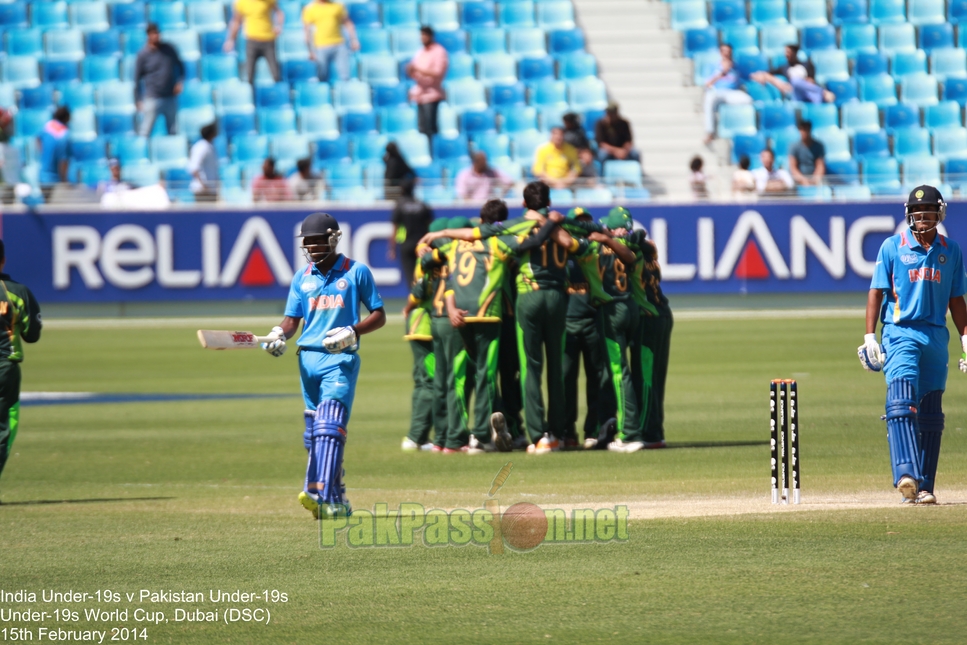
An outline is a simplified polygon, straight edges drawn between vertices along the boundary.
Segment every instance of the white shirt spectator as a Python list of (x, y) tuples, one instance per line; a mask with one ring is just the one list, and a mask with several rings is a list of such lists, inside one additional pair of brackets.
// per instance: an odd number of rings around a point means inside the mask
[(755, 179), (756, 191), (760, 194), (766, 193), (766, 188), (770, 181), (777, 181), (782, 182), (786, 189), (792, 191), (794, 184), (792, 177), (786, 170), (778, 168), (774, 168), (771, 172), (764, 167), (760, 167), (751, 171)]
[(200, 139), (191, 147), (187, 169), (190, 174), (200, 171), (201, 181), (197, 178), (193, 178), (190, 187), (191, 192), (198, 193), (206, 190), (214, 191), (219, 177), (219, 171), (218, 156), (213, 144), (205, 139)]

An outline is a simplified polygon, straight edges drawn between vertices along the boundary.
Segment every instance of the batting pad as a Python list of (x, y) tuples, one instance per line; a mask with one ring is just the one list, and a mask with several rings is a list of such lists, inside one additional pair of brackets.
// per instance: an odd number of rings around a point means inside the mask
[(307, 493), (314, 496), (321, 504), (343, 504), (341, 474), (346, 432), (345, 428), (346, 410), (342, 403), (332, 400), (321, 401), (315, 412), (312, 434), (312, 443), (309, 453), (305, 487)]
[(304, 412), (305, 429), (303, 437), (304, 441), (304, 445), (307, 451), (311, 450), (313, 430), (315, 421), (315, 410), (307, 409)]
[(909, 381), (902, 379), (896, 379), (888, 384), (886, 407), (887, 426), (893, 478), (895, 487), (903, 476), (910, 476), (919, 483), (922, 479), (920, 468), (920, 456), (917, 421), (917, 403), (914, 385)]
[(942, 390), (928, 392), (921, 401), (918, 418), (920, 433), (920, 466), (923, 479), (920, 489), (933, 492), (938, 464), (942, 434), (944, 427), (945, 416), (942, 410)]

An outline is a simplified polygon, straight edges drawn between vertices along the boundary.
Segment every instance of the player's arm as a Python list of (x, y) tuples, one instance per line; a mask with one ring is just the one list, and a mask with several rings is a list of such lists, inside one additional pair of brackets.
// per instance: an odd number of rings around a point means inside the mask
[(386, 322), (386, 316), (384, 307), (379, 307), (373, 311), (364, 319), (354, 327), (357, 336), (359, 336), (376, 331), (384, 326)]
[(448, 290), (445, 294), (445, 300), (448, 316), (452, 326), (456, 328), (464, 327), (466, 325), (465, 318), (469, 311), (457, 308), (455, 304), (455, 298), (453, 290)]
[(21, 320), (22, 325), (21, 336), (24, 342), (30, 343), (34, 343), (38, 341), (40, 337), (42, 325), (41, 314), (39, 305), (31, 292), (25, 287), (26, 294), (25, 303), (26, 314)]
[(522, 253), (541, 246), (549, 239), (557, 227), (563, 220), (563, 216), (556, 212), (551, 214), (539, 229), (535, 235), (531, 235), (527, 237), (520, 242), (516, 249), (516, 253)]
[(419, 241), (419, 245), (429, 244), (438, 239), (446, 237), (463, 241), (473, 241), (478, 238), (474, 238), (474, 229), (463, 228), (461, 229), (446, 229), (425, 234)]
[(869, 289), (866, 311), (866, 334), (876, 334), (876, 329), (877, 321), (879, 317), (884, 297), (884, 292), (880, 289)]
[(588, 237), (589, 240), (599, 243), (611, 249), (622, 263), (627, 267), (633, 266), (636, 261), (635, 253), (627, 246), (616, 239), (600, 233), (591, 233)]

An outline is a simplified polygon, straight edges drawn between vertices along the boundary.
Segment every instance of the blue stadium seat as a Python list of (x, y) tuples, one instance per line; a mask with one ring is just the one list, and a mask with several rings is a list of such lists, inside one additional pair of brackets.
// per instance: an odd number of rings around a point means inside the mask
[(943, 96), (944, 100), (952, 100), (957, 102), (963, 107), (967, 102), (967, 78), (949, 78), (942, 84), (943, 90)]
[(399, 80), (398, 62), (394, 56), (387, 54), (373, 54), (359, 57), (359, 78), (372, 86), (379, 85), (397, 85)]
[[(345, 136), (340, 136), (335, 138), (318, 140), (316, 143), (315, 153), (315, 157), (318, 162), (328, 167), (338, 164), (347, 163), (351, 161), (349, 150), (349, 139)], [(382, 149), (378, 153), (382, 156)]]
[(546, 30), (572, 29), (576, 27), (574, 16), (573, 5), (570, 0), (557, 0), (553, 1), (540, 2), (536, 5), (537, 13), (537, 21), (538, 25)]
[(585, 42), (583, 32), (578, 28), (573, 30), (558, 30), (550, 32), (549, 39), (549, 50), (552, 55), (559, 55), (582, 51), (585, 49)]
[(378, 86), (373, 88), (374, 102), (377, 107), (386, 107), (404, 104), (408, 102), (407, 86), (403, 83), (393, 86)]
[[(277, 38), (276, 42), (277, 54), (279, 60), (283, 62), (294, 60), (308, 60), (309, 53), (303, 32), (283, 31)], [(360, 39), (361, 47), (363, 41)]]
[(264, 135), (245, 134), (241, 134), (232, 138), (230, 146), (231, 154), (231, 159), (235, 162), (245, 164), (254, 162), (259, 163), (263, 162), (269, 155), (268, 137)]
[(76, 62), (81, 60), (85, 57), (83, 34), (80, 30), (50, 30), (45, 35), (45, 52), (47, 61), (71, 61)]
[(471, 79), (464, 79), (457, 81), (449, 81), (445, 84), (448, 98), (447, 101), (458, 113), (469, 110), (475, 111), (486, 109), (487, 105), (486, 96), (486, 90), (484, 84), (478, 81)]
[(785, 25), (768, 25), (761, 28), (760, 33), (760, 37), (761, 53), (770, 58), (784, 55), (784, 50), (787, 45), (791, 44), (795, 44), (799, 42), (799, 34), (797, 28), (792, 25), (787, 24)]
[(832, 21), (834, 25), (839, 26), (844, 24), (867, 23), (869, 19), (868, 0), (834, 0), (832, 12)]
[(54, 103), (54, 87), (50, 84), (44, 84), (33, 88), (26, 88), (20, 92), (20, 97), (18, 103), (18, 108), (22, 110), (35, 110), (40, 109), (49, 110)]
[(200, 59), (201, 54), (198, 34), (192, 30), (181, 30), (179, 31), (169, 31), (162, 34), (162, 40), (169, 43), (177, 50), (180, 57), (183, 61), (195, 61)]
[(858, 53), (863, 52), (877, 51), (877, 36), (876, 29), (873, 25), (867, 24), (845, 24), (840, 28), (842, 47), (850, 58), (855, 58)]
[(825, 0), (790, 0), (789, 15), (789, 19), (792, 24), (799, 28), (824, 25), (828, 23)]
[(310, 156), (310, 139), (307, 135), (290, 133), (270, 136), (269, 141), (271, 153), (278, 161), (283, 162), (279, 165), (290, 165), (294, 166), (296, 161)]
[(501, 2), (498, 6), (498, 10), (499, 24), (504, 27), (531, 27), (536, 25), (535, 18), (534, 2), (525, 1), (523, 2)]
[(18, 136), (23, 137), (34, 137), (40, 133), (44, 126), (51, 119), (51, 111), (48, 109), (40, 109), (36, 110), (22, 110), (15, 115), (15, 130)]
[(525, 58), (520, 60), (519, 67), (519, 75), (521, 80), (530, 83), (541, 80), (555, 78), (554, 63), (554, 59), (548, 56), (534, 58)]
[(765, 134), (759, 133), (748, 135), (736, 135), (732, 141), (732, 164), (738, 163), (742, 156), (748, 156), (754, 167), (761, 165), (759, 161), (759, 154), (767, 147)]
[(898, 130), (909, 128), (920, 128), (920, 110), (915, 106), (904, 103), (899, 103), (885, 109), (885, 128), (887, 132), (892, 135)]
[(468, 153), (469, 147), (467, 136), (461, 135), (454, 138), (446, 138), (438, 136), (433, 138), (432, 149), (434, 159), (442, 161), (459, 160), (465, 160), (469, 163)]
[(420, 5), (420, 15), (422, 24), (428, 25), (437, 31), (449, 31), (459, 29), (460, 25), (458, 13), (457, 3), (449, 0), (442, 0), (434, 2), (425, 2)]
[(913, 26), (907, 23), (901, 24), (887, 24), (879, 26), (879, 44), (881, 51), (889, 55), (904, 51), (912, 51), (916, 50), (916, 46), (915, 31)]
[(719, 107), (718, 116), (717, 136), (720, 138), (729, 139), (739, 134), (755, 134), (757, 130), (756, 125), (756, 115), (755, 108), (751, 105), (742, 105), (724, 104)]
[(752, 73), (769, 70), (769, 61), (764, 55), (743, 54), (735, 56), (735, 69), (743, 79), (748, 79)]
[(368, 111), (372, 110), (372, 92), (370, 86), (366, 83), (355, 79), (343, 82), (338, 82), (333, 87), (333, 104), (338, 114), (343, 114), (347, 112)]
[(200, 33), (205, 32), (209, 32), (224, 31), (227, 27), (225, 16), (225, 6), (221, 2), (203, 1), (201, 2), (191, 2), (187, 7), (187, 21), (189, 26)]
[(120, 80), (119, 71), (119, 59), (114, 56), (107, 56), (87, 55), (81, 63), (81, 77), (84, 82), (89, 83), (101, 83), (107, 81), (116, 81)]
[(948, 19), (951, 24), (960, 24), (967, 16), (967, 0), (950, 0), (948, 4)]
[(59, 102), (57, 103), (68, 106), (73, 112), (80, 108), (91, 107), (95, 106), (94, 88), (91, 84), (85, 83), (75, 83), (59, 87)]
[(833, 50), (837, 48), (836, 31), (834, 27), (829, 25), (807, 27), (803, 29), (803, 49), (808, 55), (815, 51), (828, 50)]
[(860, 80), (860, 100), (872, 102), (882, 108), (895, 104), (897, 101), (896, 86), (893, 77), (887, 74), (881, 74), (862, 77)]
[(284, 81), (292, 85), (297, 85), (317, 80), (317, 68), (314, 61), (304, 60), (290, 60), (282, 63), (282, 76)]
[(379, 111), (380, 131), (386, 134), (395, 134), (417, 130), (417, 112), (414, 106), (406, 105), (394, 106), (396, 107), (383, 108)]
[(839, 112), (837, 108), (834, 104), (828, 103), (814, 104), (816, 103), (808, 103), (803, 105), (802, 110), (802, 118), (811, 122), (814, 131), (832, 127), (839, 128)]
[[(353, 137), (353, 159), (357, 161), (380, 163), (385, 151), (385, 147), (389, 140), (386, 135), (378, 134), (369, 134)], [(380, 185), (382, 181), (382, 173), (379, 177)]]
[(406, 2), (391, 2), (382, 4), (383, 25), (388, 28), (417, 28), (421, 25), (417, 15), (417, 6), (416, 2), (404, 1)]
[(759, 27), (767, 25), (784, 24), (788, 24), (786, 8), (786, 4), (784, 0), (754, 0), (751, 4), (751, 23)]
[(253, 93), (251, 85), (236, 79), (215, 85), (214, 102), (217, 114), (232, 113), (254, 113)]
[(103, 138), (95, 138), (95, 139), (80, 141), (71, 141), (70, 152), (71, 159), (80, 162), (90, 162), (106, 160), (108, 155), (107, 144), (107, 140)]
[[(43, 57), (43, 43), (42, 30), (26, 28), (12, 30), (6, 33), (6, 46), (5, 50), (8, 56), (30, 56), (38, 59)], [(1, 4), (0, 7), (6, 6)]]
[(112, 25), (119, 28), (143, 31), (146, 26), (146, 12), (145, 3), (138, 1), (127, 3), (113, 3), (109, 4), (110, 21)]
[[(844, 159), (842, 160), (831, 160), (826, 165), (827, 175), (830, 183), (839, 186), (843, 185), (852, 186), (859, 183), (859, 163), (853, 159)], [(836, 193), (838, 197), (846, 198), (845, 195)], [(866, 191), (865, 187), (861, 187)]]
[(874, 157), (885, 157), (890, 156), (890, 150), (887, 135), (883, 129), (875, 132), (863, 132), (857, 133), (854, 137), (854, 147), (856, 156), (863, 158)]
[(781, 93), (773, 86), (749, 80), (745, 83), (744, 88), (747, 94), (752, 98), (754, 106), (758, 109), (767, 104), (781, 100)]
[(922, 25), (919, 30), (919, 47), (930, 54), (936, 49), (951, 48), (955, 46), (953, 27), (949, 24), (944, 23), (940, 24)]
[(907, 19), (912, 25), (919, 26), (933, 24), (942, 24), (946, 21), (945, 0), (908, 0)]
[(501, 132), (515, 135), (524, 132), (535, 130), (537, 129), (537, 112), (535, 108), (531, 107), (512, 107), (514, 108), (500, 110), (501, 122)]
[(42, 63), (43, 72), (42, 77), (44, 82), (64, 83), (68, 82), (77, 81), (80, 79), (77, 61), (49, 61)]
[(512, 54), (518, 57), (537, 57), (546, 55), (547, 51), (546, 46), (546, 36), (544, 30), (536, 28), (520, 28), (508, 30), (508, 45), (507, 50)]
[(945, 81), (949, 77), (967, 77), (967, 52), (963, 49), (957, 48), (934, 49), (930, 56), (930, 68), (933, 75), (941, 81)]
[(732, 25), (747, 24), (746, 16), (745, 3), (743, 0), (713, 0), (711, 3), (711, 21), (714, 26), (719, 29)]
[(376, 117), (376, 113), (348, 113), (343, 116), (341, 120), (341, 131), (350, 135), (354, 135), (363, 134), (371, 132), (378, 132)]
[(693, 78), (695, 85), (702, 86), (709, 77), (716, 72), (720, 63), (720, 56), (718, 52), (714, 50), (697, 53), (693, 58)]
[(530, 85), (530, 99), (529, 104), (538, 107), (555, 107), (568, 108), (567, 91), (567, 86), (565, 82), (550, 79), (546, 79)]
[(362, 187), (363, 183), (363, 165), (356, 163), (341, 163), (326, 166), (326, 181), (329, 186), (334, 189), (338, 189)]
[(411, 167), (417, 169), (431, 165), (432, 159), (430, 152), (429, 144), (426, 136), (415, 131), (394, 135), (391, 139), (395, 141), (401, 153)]
[[(190, 108), (180, 108), (177, 115), (178, 131), (188, 136), (190, 141), (196, 141), (200, 136), (201, 127), (216, 121), (215, 109), (212, 105)], [(248, 118), (249, 127), (244, 132), (254, 132), (254, 117), (251, 113), (243, 115), (226, 115), (222, 121), (220, 131), (222, 137), (229, 135), (226, 120), (230, 117)]]
[(932, 131), (941, 130), (948, 128), (958, 128), (963, 126), (960, 104), (954, 101), (944, 101), (935, 105), (929, 106), (924, 109), (924, 115), (925, 127)]
[(822, 142), (825, 148), (825, 158), (830, 161), (846, 160), (851, 158), (851, 154), (849, 136), (845, 131), (835, 128), (826, 128), (814, 134), (818, 141)]
[(23, 2), (0, 3), (0, 28), (10, 30), (23, 29), (29, 27), (29, 22), (27, 14), (27, 4)]
[(878, 131), (880, 128), (879, 110), (876, 104), (871, 102), (850, 102), (842, 106), (841, 111), (841, 120), (843, 129), (847, 131), (851, 135), (857, 132), (863, 132)]
[(226, 38), (226, 34), (218, 32), (206, 32), (200, 34), (201, 46), (201, 50), (204, 55), (217, 54), (222, 54), (224, 45)]
[(850, 77), (848, 60), (845, 52), (837, 49), (832, 50), (816, 51), (812, 54), (811, 58), (815, 68), (815, 81), (821, 85), (825, 85), (829, 80), (845, 80)]
[(67, 29), (69, 26), (67, 3), (62, 1), (54, 2), (42, 1), (44, 2), (30, 2), (31, 18), (31, 25), (45, 30), (50, 29)]
[(567, 56), (563, 56), (559, 60), (560, 78), (569, 81), (597, 77), (597, 63), (596, 59), (593, 55), (585, 53), (578, 53)]
[(147, 162), (149, 158), (148, 138), (131, 135), (120, 135), (113, 137), (110, 141), (109, 148), (112, 156), (117, 158), (121, 162), (122, 166)]
[(438, 43), (446, 49), (449, 54), (463, 54), (467, 52), (467, 41), (468, 39), (467, 32), (462, 30), (455, 30), (457, 31), (439, 32), (435, 34), (435, 38)]
[(387, 54), (391, 53), (390, 38), (390, 32), (380, 29), (359, 29), (356, 34), (360, 44), (359, 53), (363, 55), (374, 54)]
[(483, 132), (473, 137), (472, 147), (475, 152), (480, 151), (485, 153), (491, 163), (510, 160), (510, 139), (508, 135), (494, 132)]
[(291, 104), (290, 97), (290, 89), (287, 83), (279, 83), (271, 86), (262, 86), (255, 88), (255, 103), (257, 108), (276, 108), (289, 106)]
[(216, 83), (220, 83), (224, 81), (237, 80), (239, 76), (238, 69), (238, 60), (234, 55), (226, 54), (206, 55), (201, 62), (201, 79), (208, 82)]
[(736, 25), (730, 25), (722, 28), (722, 42), (732, 46), (734, 54), (759, 54), (759, 46), (758, 30), (755, 26), (746, 24), (738, 24)]
[(924, 156), (929, 156), (931, 152), (930, 132), (926, 129), (920, 128), (908, 128), (897, 132), (894, 137), (894, 153), (897, 158), (902, 161), (907, 157)]
[(871, 0), (871, 8), (870, 15), (871, 21), (874, 25), (906, 23), (906, 15), (905, 0)]
[(895, 77), (897, 81), (902, 81), (903, 77), (913, 74), (925, 74), (927, 71), (927, 65), (926, 54), (921, 50), (897, 52), (893, 57), (891, 73)]
[(888, 73), (888, 64), (889, 60), (887, 56), (879, 52), (861, 52), (856, 55), (854, 72), (860, 77), (875, 76), (883, 75)]
[(257, 110), (257, 115), (260, 133), (269, 135), (293, 133), (297, 132), (296, 123), (296, 115), (293, 108), (286, 106), (287, 107), (269, 108), (261, 108)]
[(955, 158), (948, 159), (944, 165), (945, 177), (946, 183), (953, 186), (962, 193), (964, 190), (965, 181), (967, 181), (967, 158)]
[(872, 158), (864, 161), (862, 169), (863, 182), (868, 186), (873, 194), (890, 194), (901, 188), (899, 177), (899, 165), (896, 159), (892, 157), (884, 157), (882, 158)]
[(628, 186), (638, 188), (643, 188), (642, 171), (641, 165), (638, 161), (624, 160), (613, 160), (604, 162), (604, 182), (610, 186)]
[(122, 179), (136, 187), (150, 186), (158, 183), (161, 178), (161, 169), (150, 163), (141, 163), (130, 165), (125, 165), (122, 161)]
[(790, 103), (774, 103), (763, 106), (761, 113), (761, 128), (766, 136), (771, 136), (775, 132), (791, 127), (794, 127), (796, 123), (796, 111), (794, 106)]
[(490, 54), (477, 57), (479, 73), (479, 77), (482, 82), (489, 86), (500, 84), (514, 84), (517, 80), (517, 67), (516, 60), (511, 54)]
[(499, 108), (506, 106), (525, 105), (526, 101), (526, 89), (522, 82), (504, 85), (495, 85), (490, 88), (490, 103), (494, 106)]
[(148, 21), (157, 24), (160, 30), (163, 32), (171, 30), (182, 30), (188, 28), (185, 11), (184, 3), (179, 1), (173, 2), (155, 2), (148, 4), (147, 8), (148, 12)]
[(920, 156), (918, 157), (909, 157), (903, 160), (903, 181), (906, 186), (930, 185), (937, 186), (941, 184), (940, 160), (934, 157), (928, 156)]
[(479, 1), (467, 2), (462, 5), (461, 14), (461, 21), (464, 26), (475, 29), (483, 27), (496, 27), (496, 14), (494, 2), (489, 1)]
[(110, 24), (108, 20), (107, 7), (106, 3), (97, 1), (74, 2), (69, 6), (70, 22), (74, 28), (87, 32), (105, 31), (110, 28)]
[(568, 92), (571, 109), (581, 112), (593, 109), (604, 109), (608, 104), (607, 88), (602, 80), (593, 77), (568, 82)]
[(186, 167), (188, 160), (188, 141), (186, 135), (177, 135), (153, 136), (150, 141), (151, 161), (163, 170)]
[[(98, 135), (97, 118), (93, 107), (88, 106), (80, 108), (72, 112), (70, 124), (70, 136), (72, 141), (82, 141), (96, 139)], [(120, 118), (125, 119), (130, 119), (125, 115), (116, 115)]]
[[(220, 119), (221, 129), (229, 140), (234, 140), (234, 138), (240, 135), (256, 134), (255, 116), (253, 112), (237, 113), (225, 113)], [(181, 110), (179, 116), (186, 111)]]
[[(301, 21), (303, 6), (304, 3), (299, 0), (280, 0), (276, 3), (278, 8), (284, 13), (284, 30), (299, 31), (303, 31), (302, 20)], [(188, 0), (190, 2), (199, 0)]]
[[(142, 30), (126, 30), (122, 32), (122, 55), (127, 56), (133, 56), (139, 53), (144, 47), (146, 43), (146, 33)], [(220, 49), (217, 53), (221, 53)]]
[(331, 90), (329, 84), (312, 82), (307, 82), (295, 86), (295, 106), (298, 112), (305, 108), (315, 107), (332, 104)]
[(563, 116), (571, 111), (570, 107), (552, 106), (539, 108), (539, 114), (540, 118), (541, 130), (547, 132), (554, 127), (563, 127)]
[(942, 161), (946, 161), (953, 158), (963, 158), (967, 157), (967, 129), (958, 126), (935, 130), (933, 136), (935, 155)]
[(117, 30), (110, 29), (108, 30), (86, 34), (85, 38), (86, 42), (86, 53), (90, 55), (105, 56), (120, 56), (121, 52), (120, 35)]
[(497, 28), (482, 28), (473, 30), (470, 34), (470, 52), (475, 55), (494, 53), (505, 53), (507, 50), (507, 39), (505, 30)]
[(936, 78), (927, 74), (912, 74), (901, 79), (901, 91), (904, 102), (913, 104), (921, 108), (931, 105), (935, 105), (939, 102), (938, 95), (938, 84)]
[(474, 57), (468, 54), (457, 54), (449, 57), (449, 63), (445, 79), (447, 81), (470, 79), (474, 78), (475, 61)]
[(98, 86), (95, 93), (97, 110), (102, 113), (132, 114), (136, 111), (134, 101), (134, 84), (130, 82), (119, 81), (102, 83)]
[(686, 57), (691, 58), (697, 53), (717, 50), (719, 45), (718, 40), (718, 31), (714, 28), (710, 27), (687, 30), (684, 34), (684, 39), (683, 52)]
[(346, 7), (349, 18), (357, 29), (377, 29), (382, 26), (378, 2), (355, 2), (353, 3), (347, 3)]
[(513, 147), (513, 160), (525, 164), (528, 169), (532, 166), (537, 148), (548, 142), (548, 138), (546, 134), (535, 130), (528, 130), (516, 134), (512, 139)]

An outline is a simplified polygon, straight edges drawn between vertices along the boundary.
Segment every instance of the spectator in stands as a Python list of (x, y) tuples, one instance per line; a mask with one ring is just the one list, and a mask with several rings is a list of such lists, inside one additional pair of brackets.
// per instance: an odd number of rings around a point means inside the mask
[(815, 80), (815, 68), (810, 61), (802, 62), (798, 59), (799, 47), (795, 45), (788, 45), (785, 50), (786, 62), (768, 72), (756, 72), (751, 75), (752, 80), (760, 83), (773, 85), (788, 98), (801, 102), (812, 103), (835, 102), (835, 96), (832, 92), (823, 89)]
[(386, 199), (396, 199), (400, 193), (400, 187), (405, 180), (415, 180), (416, 174), (414, 170), (410, 167), (405, 159), (400, 152), (396, 143), (391, 141), (387, 144), (383, 158), (385, 167), (384, 178), (384, 191)]
[(431, 138), (438, 132), (437, 115), (439, 104), (446, 98), (442, 83), (448, 69), (448, 55), (446, 49), (434, 41), (434, 29), (424, 25), (421, 29), (421, 39), (423, 46), (405, 67), (406, 74), (415, 81), (415, 85), (409, 89), (409, 97), (418, 107), (418, 128), (420, 132)]
[(741, 200), (743, 200), (756, 193), (756, 185), (755, 178), (750, 170), (751, 161), (748, 155), (742, 155), (739, 160), (738, 169), (733, 173), (732, 182), (732, 192), (734, 196)]
[(555, 127), (551, 129), (549, 142), (539, 147), (536, 152), (532, 172), (535, 178), (542, 181), (552, 188), (568, 188), (573, 184), (581, 171), (581, 166), (576, 148), (565, 142), (563, 128)]
[(108, 162), (111, 179), (99, 182), (97, 186), (97, 192), (102, 201), (105, 195), (114, 194), (130, 189), (132, 187), (127, 183), (122, 181), (121, 177), (122, 173), (121, 165), (118, 159), (112, 157)]
[(415, 180), (411, 178), (404, 181), (400, 187), (400, 195), (392, 215), (393, 232), (387, 252), (388, 259), (393, 260), (399, 257), (405, 283), (408, 285), (412, 282), (416, 263), (416, 248), (419, 241), (429, 231), (429, 227), (434, 218), (433, 210), (427, 205), (414, 197)]
[(177, 96), (181, 93), (185, 74), (185, 68), (175, 48), (168, 43), (162, 42), (158, 26), (152, 22), (146, 27), (147, 42), (136, 58), (134, 81), (135, 100), (141, 119), (140, 136), (150, 137), (159, 113), (165, 117), (167, 132), (170, 135), (177, 133)]
[(802, 139), (794, 143), (789, 149), (789, 171), (797, 185), (821, 185), (825, 174), (825, 149), (822, 143), (812, 138), (811, 134), (812, 126), (811, 121), (803, 120), (799, 122), (798, 128)]
[(704, 161), (702, 157), (695, 155), (690, 162), (690, 169), (691, 173), (690, 180), (690, 186), (695, 199), (703, 200), (708, 198), (707, 179), (703, 171)]
[[(0, 164), (2, 171), (3, 182), (11, 189), (20, 181), (20, 175), (21, 161), (19, 149), (16, 145), (11, 145), (10, 140), (15, 136), (14, 125), (14, 112), (12, 108), (0, 107)], [(8, 196), (4, 194), (4, 202)]]
[(317, 199), (320, 187), (321, 181), (312, 171), (311, 162), (311, 158), (305, 158), (297, 161), (296, 170), (288, 179), (288, 183), (289, 189), (293, 198), (300, 201), (313, 200)]
[(794, 181), (786, 170), (775, 167), (775, 155), (771, 149), (766, 148), (760, 153), (761, 167), (752, 171), (756, 184), (756, 191), (761, 195), (771, 195), (775, 196), (789, 194), (794, 187)]
[(201, 138), (191, 147), (187, 171), (193, 178), (189, 187), (194, 194), (196, 202), (216, 202), (218, 191), (219, 169), (218, 155), (212, 142), (217, 135), (217, 124), (214, 122), (201, 128)]
[(705, 143), (709, 146), (715, 137), (716, 127), (716, 113), (720, 104), (752, 104), (752, 98), (745, 92), (740, 89), (741, 79), (734, 65), (731, 46), (723, 43), (720, 47), (721, 60), (718, 69), (705, 81), (704, 112), (704, 122), (706, 133)]
[[(330, 70), (333, 64), (340, 82), (350, 79), (350, 47), (356, 52), (360, 48), (354, 24), (349, 18), (344, 5), (326, 0), (315, 0), (304, 7), (302, 14), (306, 42), (310, 59), (316, 62), (320, 82), (328, 82), (330, 78)], [(344, 26), (349, 37), (349, 44), (348, 48), (342, 32)]]
[[(277, 5), (277, 0), (235, 0), (233, 14), (228, 30), (228, 36), (224, 45), (224, 52), (229, 53), (234, 51), (237, 34), (243, 22), (246, 41), (246, 77), (249, 83), (253, 83), (258, 58), (265, 57), (274, 81), (278, 82), (282, 79), (276, 55), (276, 36), (282, 32), (285, 18), (284, 13)], [(273, 17), (277, 20), (277, 24), (273, 21)]]
[(564, 127), (564, 135), (565, 141), (579, 150), (590, 148), (591, 146), (586, 133), (580, 122), (577, 114), (573, 113), (567, 113), (562, 116)]
[(479, 151), (472, 156), (472, 165), (460, 171), (456, 176), (455, 185), (456, 195), (458, 199), (476, 202), (485, 202), (490, 199), (502, 197), (514, 185), (514, 181), (504, 173), (490, 166), (486, 153)]
[(609, 160), (627, 160), (640, 161), (639, 153), (633, 147), (633, 138), (630, 123), (619, 115), (618, 103), (610, 102), (607, 107), (604, 116), (596, 123), (595, 136), (598, 146), (598, 157), (603, 162)]
[(47, 185), (68, 182), (68, 168), (70, 156), (69, 123), (71, 114), (69, 108), (65, 106), (59, 106), (55, 111), (51, 120), (47, 122), (38, 137), (38, 142), (40, 150), (40, 183)]
[(262, 168), (262, 175), (252, 180), (252, 193), (254, 202), (279, 202), (292, 200), (292, 195), (286, 180), (276, 169), (276, 163), (274, 158), (270, 157), (264, 160)]
[(590, 188), (598, 185), (600, 174), (598, 168), (598, 163), (595, 158), (593, 151), (588, 147), (578, 149), (578, 155), (581, 166), (581, 170), (576, 183), (582, 187), (586, 187)]

